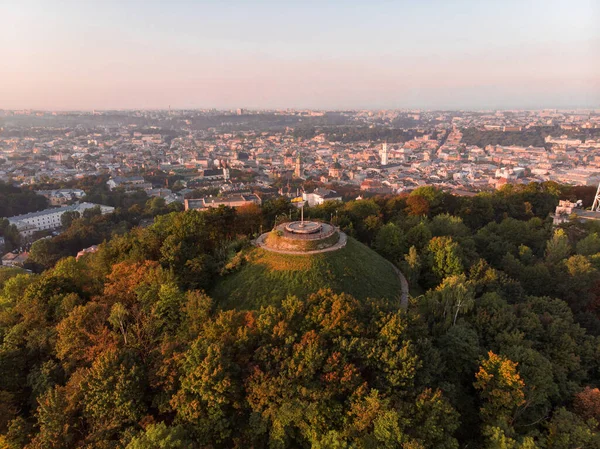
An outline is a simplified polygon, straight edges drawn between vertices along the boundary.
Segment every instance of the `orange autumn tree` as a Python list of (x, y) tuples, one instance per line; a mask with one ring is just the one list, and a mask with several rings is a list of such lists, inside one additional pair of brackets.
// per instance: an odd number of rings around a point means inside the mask
[(161, 277), (162, 273), (158, 262), (146, 260), (145, 262), (134, 263), (127, 261), (113, 265), (111, 273), (107, 275), (104, 288), (104, 293), (101, 302), (110, 306), (118, 302), (128, 306), (138, 302), (139, 290), (140, 286), (150, 284), (154, 281), (157, 282)]
[(587, 386), (583, 390), (575, 395), (573, 403), (574, 408), (577, 414), (585, 419), (593, 418), (597, 421), (600, 421), (600, 389)]
[(512, 424), (515, 412), (519, 406), (525, 403), (524, 382), (516, 369), (518, 364), (489, 350), (487, 359), (483, 361), (476, 375), (475, 387), (478, 391), (483, 403), (479, 411), (485, 424), (497, 426), (505, 430), (509, 430)]

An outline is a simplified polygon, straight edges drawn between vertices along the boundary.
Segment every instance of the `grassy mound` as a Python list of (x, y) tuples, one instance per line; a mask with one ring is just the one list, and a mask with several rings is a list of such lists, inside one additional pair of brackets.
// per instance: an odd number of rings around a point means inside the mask
[(335, 292), (349, 293), (358, 299), (375, 298), (386, 298), (392, 301), (398, 301), (401, 289), (400, 282), (390, 263), (369, 248), (349, 237), (346, 247), (339, 250), (313, 255), (292, 255), (280, 254), (257, 248), (252, 249), (246, 256), (246, 262), (236, 271), (223, 277), (210, 294), (216, 301), (221, 308), (254, 309), (264, 305), (279, 305), (289, 294), (304, 298), (322, 288), (330, 288)]

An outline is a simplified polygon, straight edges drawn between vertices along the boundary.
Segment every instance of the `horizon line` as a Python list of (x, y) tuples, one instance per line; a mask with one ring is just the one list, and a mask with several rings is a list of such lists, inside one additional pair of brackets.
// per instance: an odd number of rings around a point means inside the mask
[(33, 112), (121, 112), (148, 111), (212, 111), (235, 111), (239, 109), (246, 111), (256, 112), (273, 111), (304, 111), (327, 112), (362, 111), (408, 111), (431, 112), (479, 112), (502, 111), (509, 112), (513, 111), (524, 112), (530, 112), (550, 110), (561, 111), (585, 111), (600, 112), (600, 105), (594, 106), (583, 106), (537, 107), (521, 108), (517, 107), (505, 108), (496, 107), (484, 108), (446, 108), (442, 107), (436, 108), (409, 107), (391, 108), (356, 107), (346, 108), (325, 108), (303, 107), (266, 107), (262, 108), (241, 106), (233, 107), (192, 107), (188, 108), (178, 107), (156, 107), (122, 108), (52, 108), (54, 109), (25, 107), (19, 108), (4, 108), (0, 107), (0, 112), (28, 111)]

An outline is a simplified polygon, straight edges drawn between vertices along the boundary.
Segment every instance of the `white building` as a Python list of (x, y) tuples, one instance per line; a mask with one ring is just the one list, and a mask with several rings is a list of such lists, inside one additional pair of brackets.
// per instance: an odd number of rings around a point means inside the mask
[(70, 211), (74, 211), (79, 212), (82, 216), (84, 211), (99, 206), (102, 214), (112, 213), (115, 209), (109, 206), (99, 205), (91, 203), (81, 203), (74, 205), (48, 209), (36, 212), (33, 212), (8, 218), (9, 222), (16, 226), (22, 236), (27, 237), (31, 236), (34, 232), (44, 230), (53, 230), (62, 227), (61, 218), (64, 213)]
[(307, 202), (310, 207), (322, 204), (326, 201), (342, 201), (342, 197), (335, 191), (323, 188), (317, 188), (311, 193), (303, 193), (302, 196), (303, 200)]
[(236, 208), (237, 207), (247, 206), (252, 204), (261, 205), (262, 201), (258, 195), (254, 194), (233, 194), (220, 197), (207, 197), (196, 199), (185, 199), (184, 204), (185, 210), (205, 210), (209, 208), (216, 208), (223, 206)]
[(143, 189), (152, 187), (151, 183), (146, 183), (143, 177), (139, 176), (133, 176), (131, 177), (115, 177), (108, 180), (107, 184), (110, 190), (114, 190), (116, 188), (123, 187), (127, 190)]
[(559, 182), (576, 185), (585, 185), (589, 186), (594, 185), (598, 185), (600, 181), (600, 173), (592, 168), (574, 168), (562, 173), (556, 172), (552, 174), (551, 178)]
[(554, 215), (552, 215), (553, 219), (553, 225), (557, 226), (563, 223), (575, 220), (580, 222), (593, 221), (600, 221), (600, 212), (597, 212), (583, 209), (582, 201), (572, 202), (565, 200), (560, 200), (559, 204), (556, 208)]

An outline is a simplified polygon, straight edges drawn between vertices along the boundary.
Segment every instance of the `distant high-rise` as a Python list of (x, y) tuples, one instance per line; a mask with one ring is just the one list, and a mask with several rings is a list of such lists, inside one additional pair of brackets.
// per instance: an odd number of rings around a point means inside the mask
[(380, 152), (381, 164), (383, 166), (387, 165), (388, 163), (388, 157), (387, 142), (384, 142), (382, 148)]

